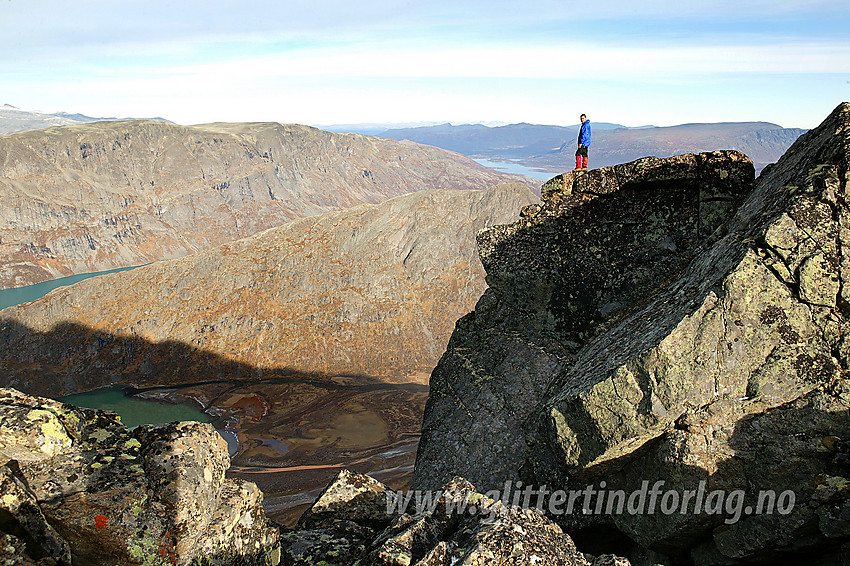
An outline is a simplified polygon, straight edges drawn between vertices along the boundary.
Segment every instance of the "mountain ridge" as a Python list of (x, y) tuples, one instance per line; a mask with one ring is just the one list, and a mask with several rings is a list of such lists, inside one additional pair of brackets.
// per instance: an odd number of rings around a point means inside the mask
[(377, 202), (420, 189), (482, 189), (504, 182), (519, 181), (536, 188), (538, 182), (488, 169), (459, 154), (425, 146), (353, 134), (328, 133), (308, 126), (264, 123), (182, 126), (152, 121), (115, 121), (49, 128), (0, 137), (0, 192), (5, 204), (0, 213), (0, 287), (14, 287), (66, 275), (135, 265), (181, 256), (261, 231), (293, 219), (368, 202)]
[[(55, 126), (70, 125), (102, 121), (124, 121), (133, 120), (133, 118), (99, 117), (93, 117), (78, 113), (59, 112), (51, 113), (46, 113), (24, 110), (9, 104), (4, 104), (0, 109), (0, 136), (7, 134), (16, 133), (46, 128)], [(172, 123), (167, 119), (160, 117), (144, 118), (148, 120)]]
[[(129, 271), (97, 277), (54, 290), (41, 299), (1, 310), (3, 382), (29, 392), (54, 395), (92, 389), (118, 380), (135, 384), (167, 384), (216, 378), (220, 370), (193, 366), (191, 360), (182, 360), (183, 367), (161, 367), (153, 352), (157, 344), (170, 341), (250, 367), (270, 376), (279, 367), (289, 372), (368, 376), (391, 382), (426, 382), (459, 315), (471, 308), (485, 285), (483, 268), (477, 260), (475, 234), (482, 228), (514, 219), (520, 209), (538, 199), (525, 185), (511, 184), (480, 191), (454, 190), (419, 191), (375, 204), (366, 204), (301, 219), (179, 259), (158, 262)], [(114, 351), (112, 339), (96, 337), (137, 338), (144, 342)], [(32, 362), (42, 367), (36, 380), (31, 372)]]

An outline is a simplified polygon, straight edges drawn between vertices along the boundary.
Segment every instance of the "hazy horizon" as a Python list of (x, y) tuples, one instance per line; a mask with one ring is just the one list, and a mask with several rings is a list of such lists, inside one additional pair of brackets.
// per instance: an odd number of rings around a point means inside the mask
[[(478, 122), (446, 121), (434, 120), (417, 122), (369, 122), (326, 124), (300, 124), (330, 131), (343, 132), (346, 127), (351, 131), (382, 130), (417, 128), (447, 125), (454, 127), (473, 126), (482, 126), (493, 128), (525, 124), (543, 127), (580, 127), (579, 121), (573, 124), (533, 124), (525, 122), (482, 121)], [(64, 109), (53, 111), (24, 108), (0, 101), (0, 111), (4, 108), (53, 116), (84, 116), (88, 118), (107, 120), (138, 120), (151, 119), (172, 121), (166, 116), (92, 116)], [(594, 123), (605, 123), (609, 128), (618, 127), (630, 129), (666, 128), (683, 126), (718, 125), (729, 123), (771, 123), (769, 122), (748, 120), (739, 122), (689, 122), (664, 126), (657, 126), (653, 124), (636, 125), (628, 124), (614, 124), (607, 122), (593, 120)], [(181, 124), (175, 121), (177, 125), (198, 126), (213, 122), (207, 122), (192, 124)], [(785, 125), (772, 123), (785, 129)], [(261, 120), (256, 122), (270, 122), (270, 120)]]

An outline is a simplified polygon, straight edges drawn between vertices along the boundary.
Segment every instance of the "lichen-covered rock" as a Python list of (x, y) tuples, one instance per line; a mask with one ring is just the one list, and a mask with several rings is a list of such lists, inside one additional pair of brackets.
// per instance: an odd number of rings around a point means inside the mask
[[(294, 565), (421, 566), (525, 565), (568, 566), (591, 566), (569, 537), (555, 524), (536, 511), (507, 506), (476, 492), (471, 484), (461, 478), (455, 478), (438, 491), (429, 495), (434, 503), (412, 515), (399, 509), (398, 502), (406, 494), (392, 492), (374, 479), (343, 470), (333, 481), (302, 518), (297, 529), (282, 533), (283, 563)], [(598, 564), (629, 564), (610, 555)]]
[(350, 521), (382, 529), (392, 519), (387, 510), (387, 487), (373, 478), (344, 469), (325, 488), (310, 508), (299, 518), (298, 527), (310, 527), (345, 521)]
[(625, 558), (609, 554), (602, 555), (589, 559), (591, 566), (631, 566), (631, 562)]
[(647, 478), (660, 478), (681, 491), (695, 488), (704, 479), (708, 490), (747, 491), (741, 509), (756, 509), (759, 492), (794, 492), (796, 504), (788, 514), (748, 514), (729, 524), (730, 511), (710, 517), (690, 514), (625, 515), (612, 517), (616, 526), (643, 545), (674, 555), (688, 554), (701, 537), (708, 551), (697, 550), (701, 562), (712, 564), (729, 560), (763, 560), (809, 547), (815, 553), (850, 539), (836, 524), (848, 499), (841, 491), (825, 505), (816, 495), (824, 477), (847, 477), (848, 471), (821, 442), (822, 437), (850, 438), (847, 356), (841, 352), (846, 312), (840, 303), (842, 250), (841, 219), (847, 212), (844, 194), (850, 150), (850, 104), (839, 107), (820, 127), (803, 137), (781, 161), (765, 173), (726, 230), (727, 234), (689, 264), (683, 276), (647, 298), (647, 304), (585, 346), (573, 366), (550, 382), (550, 394), (526, 429), (536, 437), (535, 475), (539, 478), (578, 477), (587, 480), (614, 479), (629, 492)]
[(146, 473), (149, 485), (157, 494), (159, 500), (169, 508), (173, 518), (175, 534), (186, 544), (194, 544), (197, 539), (204, 536), (208, 527), (199, 517), (211, 517), (219, 507), (225, 480), (225, 472), (229, 465), (226, 442), (216, 431), (206, 424), (195, 422), (185, 422), (141, 428), (135, 435), (141, 445), (140, 453), (146, 462)]
[(55, 530), (55, 534), (17, 521), (32, 538), (46, 533), (62, 544), (67, 544), (75, 559), (102, 564), (197, 564), (216, 563), (262, 565), (278, 563), (278, 531), (268, 526), (261, 506), (262, 495), (254, 484), (226, 479), (223, 474), (228, 465), (226, 444), (210, 425), (191, 422), (157, 426), (142, 426), (130, 432), (113, 413), (73, 407), (52, 400), (28, 396), (11, 389), (0, 389), (0, 461), (17, 460), (22, 481), (32, 495), (32, 504)]
[(388, 488), (369, 476), (343, 469), (327, 486), (308, 510), (299, 518), (297, 529), (281, 532), (283, 563), (296, 565), (319, 564), (335, 565), (352, 564), (361, 556), (377, 533), (387, 526), (393, 518), (387, 507)]
[(528, 453), (524, 424), (543, 397), (554, 376), (564, 373), (574, 362), (582, 345), (639, 305), (646, 296), (682, 271), (699, 252), (722, 236), (724, 223), (753, 187), (753, 165), (744, 154), (728, 151), (661, 159), (647, 158), (628, 164), (586, 172), (571, 172), (544, 184), (542, 206), (524, 209), (524, 218), (511, 225), (497, 226), (478, 233), (479, 250), (490, 287), (479, 301), (474, 312), (460, 320), (445, 353), (433, 373), (414, 479), (414, 487), (435, 489), (458, 473), (482, 489), (498, 488), (507, 479), (517, 479)]
[[(6, 545), (0, 552), (11, 555), (16, 555), (51, 559), (57, 563), (71, 565), (70, 549), (67, 543), (48, 522), (40, 508), (34, 494), (26, 486), (16, 463), (13, 459), (0, 467), (0, 531), (7, 531), (1, 545)], [(24, 536), (24, 540), (16, 539), (15, 534)], [(30, 562), (36, 562), (31, 557)], [(0, 564), (9, 564), (5, 561)]]
[(554, 523), (541, 515), (537, 510), (506, 506), (477, 492), (471, 484), (461, 478), (454, 478), (439, 491), (441, 495), (433, 511), (414, 517), (402, 515), (374, 542), (367, 563), (373, 566), (481, 566), (488, 565), (522, 566), (535, 564), (557, 566), (590, 566), (583, 554), (577, 550), (572, 540)]
[(15, 536), (0, 532), (0, 562), (5, 566), (31, 566), (36, 563), (39, 566), (48, 566), (47, 561), (38, 561), (34, 559), (27, 553), (26, 544), (21, 540)]
[[(820, 126), (801, 137), (778, 163), (767, 168), (749, 193), (730, 155), (726, 163), (715, 153), (707, 174), (695, 173), (688, 156), (664, 164), (653, 159), (590, 173), (571, 173), (546, 183), (543, 206), (527, 209), (519, 222), (481, 234), (481, 253), (491, 286), (472, 313), (460, 322), (433, 377), (414, 478), (416, 488), (434, 487), (455, 473), (465, 475), (480, 489), (491, 489), (510, 479), (554, 487), (600, 482), (630, 494), (645, 482), (661, 480), (680, 495), (703, 484), (708, 492), (742, 493), (736, 504), (712, 513), (661, 513), (621, 513), (601, 518), (646, 548), (682, 561), (705, 565), (763, 563), (803, 556), (811, 563), (834, 564), (847, 559), (850, 419), (848, 276), (850, 148), (850, 104), (841, 104)], [(781, 512), (756, 513), (759, 495), (793, 494), (795, 504)], [(709, 179), (692, 190), (694, 176)]]

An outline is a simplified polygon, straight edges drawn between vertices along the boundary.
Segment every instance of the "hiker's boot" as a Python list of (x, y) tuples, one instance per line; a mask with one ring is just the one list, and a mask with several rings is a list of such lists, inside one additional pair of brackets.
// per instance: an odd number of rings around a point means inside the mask
[(575, 170), (580, 170), (582, 165), (582, 157), (580, 156), (576, 156), (576, 165)]
[(586, 156), (582, 156), (582, 163), (581, 168), (585, 170), (587, 170), (588, 166), (588, 157)]

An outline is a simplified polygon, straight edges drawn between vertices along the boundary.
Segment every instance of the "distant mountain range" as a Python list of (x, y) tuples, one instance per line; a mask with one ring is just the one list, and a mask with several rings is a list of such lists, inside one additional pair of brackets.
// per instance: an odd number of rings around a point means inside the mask
[[(108, 121), (127, 120), (131, 118), (100, 117), (92, 117), (77, 113), (58, 112), (50, 114), (23, 110), (9, 104), (4, 104), (0, 109), (0, 135), (58, 126), (78, 124), (100, 121)], [(170, 122), (163, 118), (158, 117), (149, 119), (155, 121)]]
[[(380, 123), (337, 124), (316, 126), (321, 130), (338, 133), (354, 133), (398, 140), (407, 140), (460, 153), (469, 157), (514, 163), (553, 175), (571, 169), (579, 124), (564, 126), (523, 123), (500, 125), (413, 122), (392, 124)], [(776, 161), (806, 129), (786, 128), (767, 122), (698, 123), (666, 127), (646, 126), (632, 127), (606, 122), (592, 122), (593, 130), (590, 165), (595, 168), (631, 161), (645, 156), (668, 157), (674, 155), (734, 148), (745, 153), (753, 160), (757, 173), (768, 164)], [(0, 108), (0, 135), (55, 126), (121, 119), (114, 118), (99, 118), (62, 112), (52, 114), (24, 111), (7, 104)], [(151, 120), (169, 122), (161, 117)]]
[[(577, 137), (578, 126), (557, 126), (523, 123), (492, 127), (480, 124), (453, 125), (446, 123), (439, 125), (409, 128), (389, 129), (376, 134), (380, 137), (402, 140), (406, 139), (420, 143), (432, 145), (471, 156), (479, 157), (522, 158), (558, 150), (566, 140)], [(594, 131), (626, 128), (619, 124), (601, 122), (592, 124)]]
[[(614, 165), (647, 156), (666, 157), (687, 153), (696, 153), (721, 149), (734, 149), (746, 153), (753, 161), (758, 172), (767, 164), (776, 161), (805, 130), (796, 128), (784, 128), (775, 124), (764, 122), (689, 124), (667, 127), (646, 126), (634, 128), (603, 122), (592, 122), (593, 136), (590, 153), (590, 164), (592, 168)], [(578, 124), (569, 127), (521, 123), (495, 127), (474, 124), (454, 126), (450, 124), (411, 128), (389, 129), (377, 134), (382, 138), (403, 139), (456, 151), (468, 156), (498, 161), (509, 161), (555, 174), (573, 168)]]

